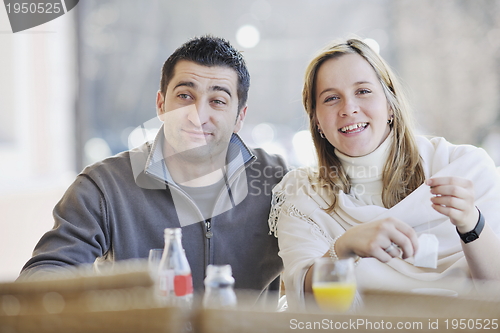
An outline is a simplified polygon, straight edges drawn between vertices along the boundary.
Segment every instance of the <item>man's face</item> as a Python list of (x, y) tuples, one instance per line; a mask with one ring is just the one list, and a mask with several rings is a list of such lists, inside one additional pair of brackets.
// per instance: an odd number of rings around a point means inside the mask
[(227, 147), (232, 134), (239, 131), (246, 113), (246, 107), (238, 114), (238, 103), (237, 88), (238, 80), (236, 72), (232, 68), (218, 66), (208, 67), (189, 61), (178, 61), (175, 67), (174, 74), (167, 87), (165, 96), (159, 91), (157, 95), (157, 112), (164, 125), (164, 131), (166, 142), (164, 149), (166, 157), (174, 155), (197, 163), (222, 158), (224, 159)]

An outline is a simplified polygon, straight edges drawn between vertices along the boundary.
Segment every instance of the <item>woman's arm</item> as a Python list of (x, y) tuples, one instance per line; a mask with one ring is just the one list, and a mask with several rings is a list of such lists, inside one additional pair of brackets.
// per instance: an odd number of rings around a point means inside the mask
[[(436, 196), (431, 199), (433, 208), (440, 213), (449, 217), (451, 222), (456, 226), (458, 232), (463, 234), (474, 229), (479, 220), (479, 212), (475, 205), (474, 185), (472, 181), (463, 178), (455, 177), (438, 177), (426, 180), (426, 184), (431, 187), (431, 193)], [(473, 279), (479, 279), (500, 280), (500, 262), (498, 259), (500, 256), (500, 239), (493, 231), (486, 220), (485, 225), (479, 237), (475, 240), (466, 244), (462, 241), (461, 244), (472, 275)]]

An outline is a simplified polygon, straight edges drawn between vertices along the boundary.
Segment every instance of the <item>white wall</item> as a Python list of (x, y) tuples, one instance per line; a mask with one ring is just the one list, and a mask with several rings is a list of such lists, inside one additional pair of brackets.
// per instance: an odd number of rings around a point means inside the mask
[(48, 23), (16, 34), (12, 34), (4, 5), (0, 7), (0, 119), (2, 123), (0, 137), (0, 281), (8, 281), (16, 278), (21, 268), (30, 257), (35, 244), (43, 233), (52, 227), (51, 210), (74, 177), (73, 124), (76, 84), (76, 38), (74, 29), (75, 15), (74, 10)]

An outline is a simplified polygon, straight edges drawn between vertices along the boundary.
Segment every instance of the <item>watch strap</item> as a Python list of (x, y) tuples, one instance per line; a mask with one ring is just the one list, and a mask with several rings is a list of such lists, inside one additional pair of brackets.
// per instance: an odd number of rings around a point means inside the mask
[(478, 208), (479, 215), (478, 222), (474, 228), (474, 229), (468, 232), (464, 233), (463, 234), (459, 232), (457, 227), (457, 231), (460, 237), (465, 244), (469, 243), (477, 239), (481, 233), (483, 229), (485, 224), (485, 220), (479, 209)]

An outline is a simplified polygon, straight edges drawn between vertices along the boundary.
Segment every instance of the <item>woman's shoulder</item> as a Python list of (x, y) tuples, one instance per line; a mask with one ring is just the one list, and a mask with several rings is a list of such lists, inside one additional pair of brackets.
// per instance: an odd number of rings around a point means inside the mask
[(322, 184), (319, 179), (317, 169), (308, 167), (295, 169), (286, 174), (280, 183), (273, 188), (273, 195), (296, 205), (303, 206), (318, 206), (326, 209), (329, 205), (329, 193)]
[(318, 180), (318, 174), (317, 170), (310, 168), (300, 168), (292, 170), (286, 174), (282, 181), (273, 188), (273, 195), (271, 209), (269, 219), (270, 233), (276, 233), (279, 218), (286, 215), (307, 219), (312, 214), (319, 209), (325, 209), (329, 207), (329, 203), (325, 200), (326, 194), (324, 194)]
[(462, 144), (454, 144), (441, 137), (436, 137), (430, 138), (421, 136), (417, 138), (417, 143), (420, 155), (422, 159), (424, 170), (427, 178), (435, 175), (445, 169), (447, 174), (451, 172), (457, 173), (463, 177), (467, 174), (470, 174), (470, 169), (480, 168), (483, 174), (491, 173), (496, 175), (498, 172), (494, 162), (484, 149), (472, 145)]
[(422, 156), (427, 155), (431, 155), (448, 156), (450, 161), (452, 161), (458, 158), (467, 154), (471, 154), (471, 158), (473, 156), (477, 158), (488, 158), (488, 155), (484, 149), (468, 144), (454, 144), (448, 141), (442, 137), (437, 137), (423, 136), (421, 135), (416, 137), (416, 141), (419, 148), (419, 151)]
[(317, 171), (309, 167), (301, 167), (290, 171), (285, 175), (281, 181), (273, 190), (273, 192), (277, 192), (285, 190), (290, 192), (292, 194), (298, 193), (299, 190), (312, 187), (313, 183), (317, 182)]
[(309, 177), (314, 175), (318, 173), (317, 172), (314, 168), (310, 167), (301, 167), (290, 170), (283, 178), (283, 181), (289, 181), (292, 179), (298, 179), (302, 181), (308, 181)]

